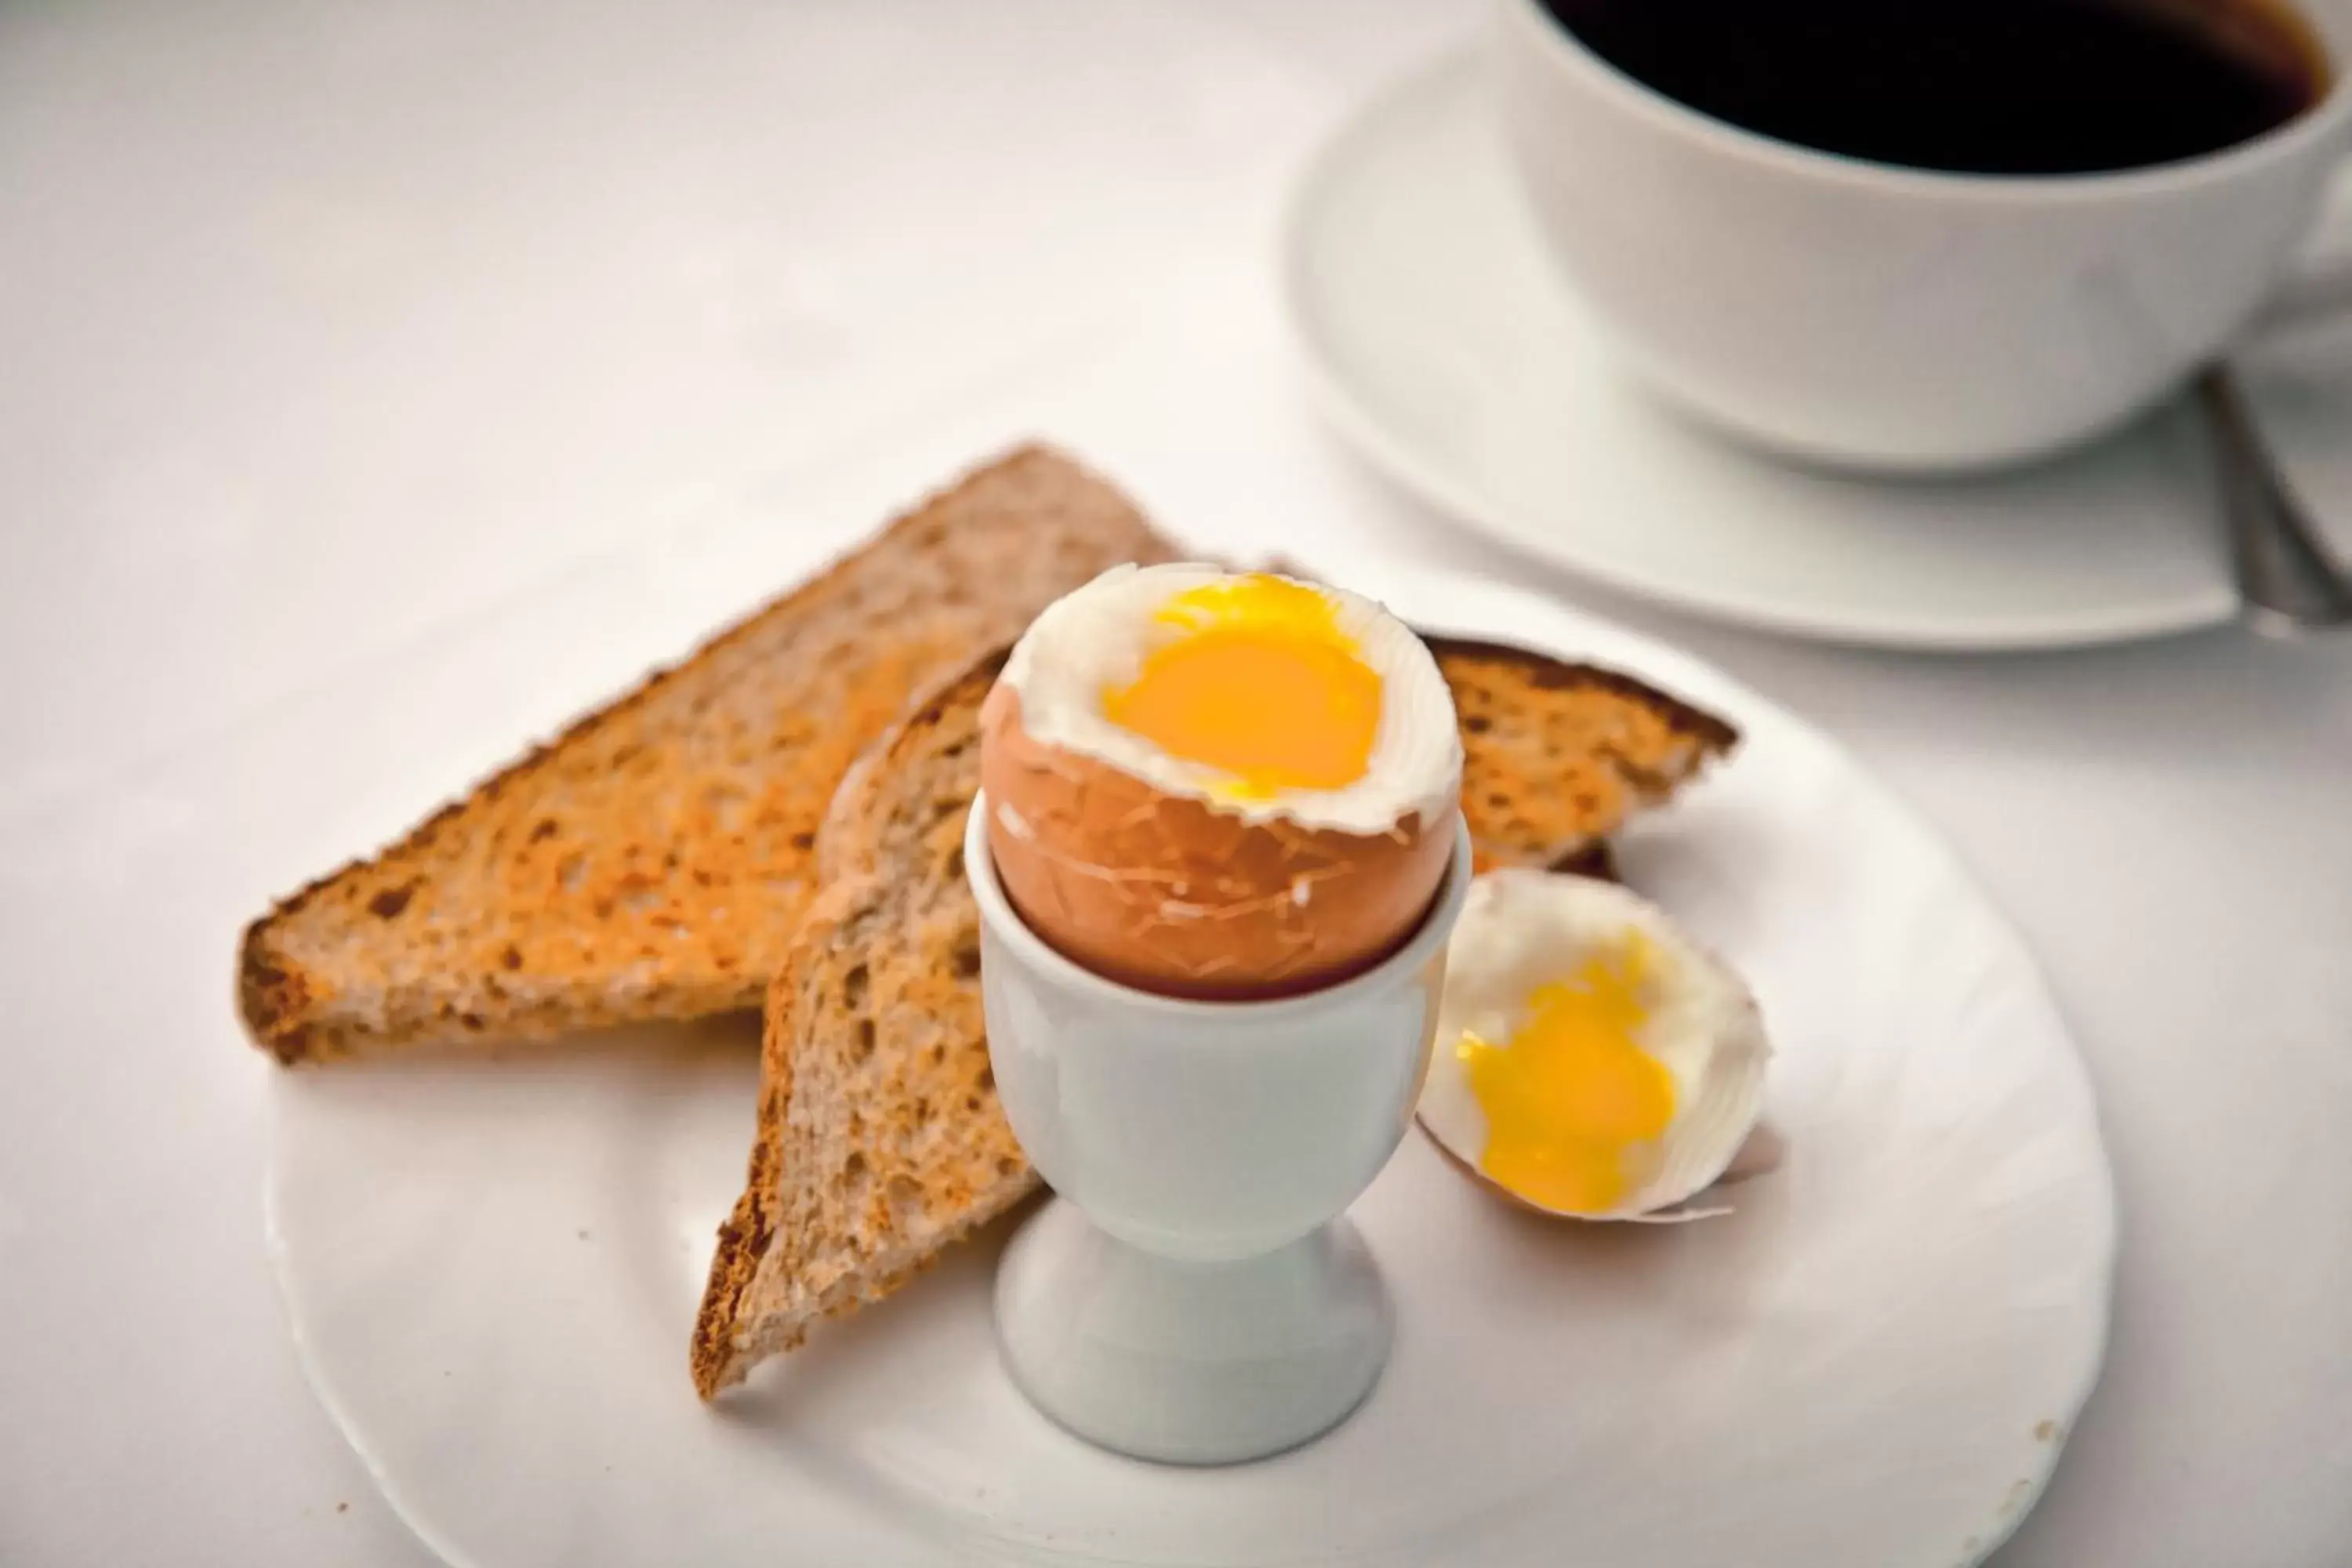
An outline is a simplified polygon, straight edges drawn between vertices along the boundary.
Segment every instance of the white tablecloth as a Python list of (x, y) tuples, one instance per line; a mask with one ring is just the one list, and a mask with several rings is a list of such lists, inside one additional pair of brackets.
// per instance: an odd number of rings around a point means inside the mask
[[(2047, 1496), (2003, 1565), (2342, 1564), (2352, 1537), (2352, 643), (2276, 647), (2229, 632), (2073, 656), (1955, 659), (1832, 651), (1674, 620), (1501, 559), (1381, 487), (1307, 416), (1271, 296), (1271, 226), (1297, 160), (1368, 87), (1474, 28), (1476, 10), (1433, 0), (593, 5), (247, 4), (0, 10), (0, 879), (8, 1021), (0, 1091), (0, 1563), (423, 1563), (302, 1384), (263, 1252), (266, 1063), (242, 1047), (228, 1000), (235, 932), (270, 896), (384, 837), (538, 733), (785, 582), (912, 495), (1018, 433), (1059, 437), (1203, 541), (1387, 552), (1529, 579), (1685, 643), (1836, 731), (1941, 822), (2040, 948), (2092, 1065), (2120, 1183), (2124, 1248), (2108, 1369)], [(2300, 478), (2332, 511), (2352, 517), (2352, 450), (2324, 377), (2271, 400)]]

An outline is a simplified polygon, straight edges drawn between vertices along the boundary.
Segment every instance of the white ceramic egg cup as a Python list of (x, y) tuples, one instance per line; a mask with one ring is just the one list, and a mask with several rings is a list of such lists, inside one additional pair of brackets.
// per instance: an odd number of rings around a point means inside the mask
[(1083, 1438), (1137, 1458), (1213, 1465), (1263, 1458), (1305, 1443), (1339, 1423), (1369, 1395), (1389, 1357), (1392, 1313), (1375, 1263), (1356, 1228), (1339, 1216), (1385, 1164), (1406, 1131), (1428, 1065), (1450, 936), (1471, 881), (1471, 846), (1457, 814), (1454, 853), (1433, 909), (1405, 945), (1370, 972), (1311, 994), (1261, 1002), (1188, 1002), (1104, 980), (1046, 945), (1012, 908), (992, 869), (982, 795), (967, 824), (964, 863), (980, 912), (985, 1016), (996, 1089), (1021, 1144), (1058, 1196), (1023, 1226), (1001, 1259), (995, 1286), (996, 1335), (1012, 1380), (1043, 1413)]

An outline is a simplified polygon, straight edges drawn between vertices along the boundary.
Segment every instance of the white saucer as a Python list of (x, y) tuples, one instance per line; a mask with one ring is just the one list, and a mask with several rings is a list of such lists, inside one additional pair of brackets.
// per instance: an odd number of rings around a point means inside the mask
[(1337, 426), (1376, 464), (1428, 501), (1507, 545), (1623, 591), (1727, 621), (1846, 642), (1953, 649), (2054, 647), (2132, 638), (2217, 624), (2236, 614), (2203, 452), (2186, 416), (2171, 410), (2081, 453), (1997, 479), (1895, 484), (1787, 466), (1696, 426), (1623, 380), (1602, 353), (1592, 321), (1551, 271), (1489, 119), (1482, 60), (1464, 56), (1381, 94), (1327, 145), (1295, 191), (1286, 237), (1285, 289), (1297, 335)]
[(1788, 1163), (1742, 1192), (1734, 1216), (1677, 1226), (1583, 1226), (1521, 1214), (1473, 1186), (1415, 1133), (1351, 1212), (1394, 1297), (1395, 1354), (1368, 1403), (1335, 1432), (1275, 1460), (1200, 1472), (1113, 1458), (1054, 1427), (1013, 1390), (992, 1342), (989, 1281), (1001, 1226), (880, 1306), (827, 1327), (715, 1408), (696, 1401), (686, 1346), (715, 1230), (740, 1184), (754, 1113), (755, 1028), (663, 1030), (468, 1063), (425, 1062), (275, 1075), (270, 1240), (303, 1361), (321, 1397), (402, 1516), (450, 1563), (490, 1568), (1176, 1564), (1748, 1564), (1757, 1568), (1950, 1568), (1989, 1553), (2029, 1509), (2097, 1371), (2107, 1318), (2115, 1221), (2110, 1174), (2084, 1068), (2021, 941), (1935, 836), (1819, 731), (1688, 657), (1524, 592), (1394, 567), (1349, 576), (1416, 622), (1605, 660), (1684, 691), (1744, 729), (1734, 761), (1623, 844), (1625, 871), (1749, 976), (1777, 1040), (1767, 1114), (1789, 1137)]

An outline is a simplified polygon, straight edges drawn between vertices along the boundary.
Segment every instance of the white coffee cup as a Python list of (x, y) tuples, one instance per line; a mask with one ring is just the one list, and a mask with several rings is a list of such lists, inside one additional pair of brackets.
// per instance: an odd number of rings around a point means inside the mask
[(2352, 99), (2341, 78), (2350, 22), (2338, 1), (2300, 5), (2338, 73), (2319, 102), (2271, 133), (2188, 161), (2108, 173), (2033, 177), (1952, 174), (1871, 163), (1781, 142), (1705, 115), (1623, 74), (1578, 40), (1535, 0), (1497, 0), (1493, 65), (1503, 129), (1549, 249), (1624, 363), (1673, 400), (1734, 435), (1816, 461), (1898, 470), (1962, 470), (2025, 459), (2093, 437), (2147, 409), (2233, 342), (2279, 293), (2347, 142)]

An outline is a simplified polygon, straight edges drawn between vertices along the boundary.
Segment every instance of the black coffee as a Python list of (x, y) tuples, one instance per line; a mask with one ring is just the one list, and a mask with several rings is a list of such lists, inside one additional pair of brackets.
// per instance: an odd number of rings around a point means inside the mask
[(2324, 54), (2306, 23), (2279, 0), (1543, 0), (1567, 30), (1623, 72), (1706, 114), (1790, 142), (1886, 163), (1983, 174), (2053, 174), (2131, 168), (2197, 156), (2247, 140), (2286, 122), (2325, 95), (2330, 78)]

